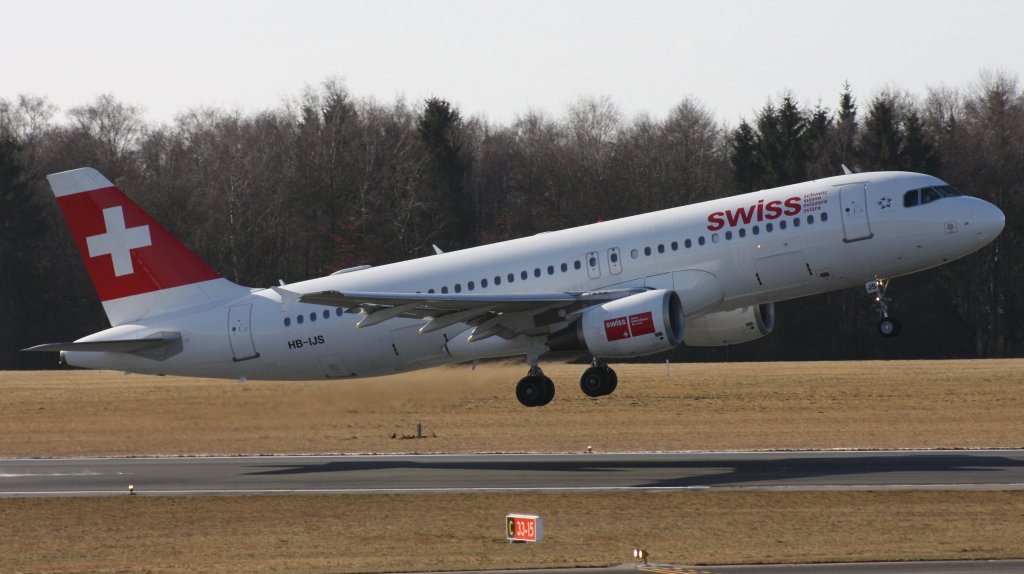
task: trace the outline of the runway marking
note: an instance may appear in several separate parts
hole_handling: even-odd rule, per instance
[[[645,566],[637,568],[642,571],[660,574],[714,574],[714,572],[683,567],[667,567]]]
[[[81,472],[57,473],[0,473],[0,478],[10,478],[33,477],[40,477],[44,476],[49,477],[76,476],[99,476],[101,473],[90,471],[79,471]]]
[[[705,490],[763,492],[907,490],[1024,490],[1024,483],[1009,483],[1009,484],[867,485],[805,486],[717,487],[701,486],[667,487],[637,487],[629,486],[613,487],[512,487],[422,488],[367,488],[249,489],[171,489],[147,490],[144,484],[135,484],[136,495],[244,495],[313,494],[434,494],[471,493],[604,492],[680,492]],[[107,490],[72,490],[0,491],[0,497],[37,496],[99,496],[124,494],[126,490],[120,487]]]

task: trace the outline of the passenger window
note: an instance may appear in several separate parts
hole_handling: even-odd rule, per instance
[[[730,231],[726,231],[725,235],[725,239],[727,240],[731,240],[733,236],[733,234],[731,230]]]
[[[595,257],[590,257],[589,262],[590,267],[596,267],[597,265],[597,261]]]
[[[793,222],[794,227],[799,227],[801,223],[801,221],[799,218],[795,218],[794,217]]]
[[[521,279],[525,280],[528,278],[528,274],[526,270],[523,270],[521,273]]]
[[[461,284],[455,284],[454,287],[454,292],[457,293],[461,293]]]
[[[767,233],[768,232],[772,232],[774,228],[772,223],[768,222],[765,227]]]
[[[447,286],[443,286],[441,289],[441,293],[443,294],[447,294],[448,292],[448,288]]]
[[[495,276],[493,280],[494,281],[494,285],[497,286],[501,284],[501,277],[499,276]]]
[[[617,252],[613,251],[610,255],[609,257],[611,262],[614,263],[618,262],[619,257]]]
[[[317,316],[315,312],[311,312],[309,316],[310,316],[310,320],[311,322],[315,322],[317,318]]]
[[[336,316],[341,317],[344,312],[343,308],[339,307],[335,309],[335,312]]]
[[[705,245],[705,240],[704,236],[700,236],[698,239],[698,244],[701,246]]]
[[[632,249],[630,254],[633,259],[637,259],[639,255],[638,251],[636,249]]]
[[[568,271],[568,266],[565,262],[561,263],[560,268],[563,273]]]
[[[717,243],[719,240],[719,235],[718,233],[714,233],[713,235],[712,233],[711,239],[712,243]]]
[[[759,226],[755,225],[752,228],[752,232],[754,235],[758,235],[760,231]]]
[[[686,239],[684,243],[685,247],[688,249],[692,247],[692,243],[691,239]]]
[[[581,261],[579,260],[575,260],[574,263],[574,267],[576,270],[580,270],[582,266]]]
[[[671,243],[671,247],[672,251],[677,251],[678,249],[678,242],[674,241]]]
[[[823,222],[827,222],[828,218],[828,213],[826,212],[822,212],[820,216],[820,221]]]
[[[814,216],[812,215],[807,215],[807,223],[809,224],[813,224],[814,222]]]
[[[650,256],[652,252],[651,248],[648,246],[644,248],[644,252],[645,256]]]
[[[665,248],[663,244],[659,244],[657,248],[659,254],[663,254],[665,250]]]
[[[548,275],[553,275],[555,271],[555,269],[553,265],[550,265],[547,267],[547,271]]]
[[[508,273],[507,276],[507,281],[510,283],[514,282],[514,277],[516,276],[512,273]]]
[[[738,230],[738,234],[741,238],[745,237],[746,233],[746,229],[745,228],[741,228]]]
[[[303,316],[302,315],[298,315],[296,318],[297,325],[298,324],[303,324],[304,320]]]
[[[329,319],[330,315],[329,310],[324,310],[323,313],[323,318],[325,319]]]
[[[541,276],[541,269],[539,268],[535,268],[534,272],[534,276],[538,278]]]
[[[284,325],[285,327],[289,327],[291,323],[291,321],[290,317],[285,317],[284,320]]]
[[[785,220],[781,220],[779,223],[779,226],[780,230],[785,230],[787,225],[787,224]]]
[[[431,289],[428,289],[428,294],[432,294],[436,292],[435,291],[432,287]]]
[[[475,282],[473,281],[469,281],[467,284],[467,290],[471,291],[474,290],[475,286]]]

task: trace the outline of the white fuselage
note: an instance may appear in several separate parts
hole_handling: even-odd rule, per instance
[[[906,173],[872,173],[847,175],[733,197],[309,280],[284,286],[290,292],[346,291],[408,293],[480,294],[582,292],[612,288],[647,287],[678,290],[688,317],[858,286],[876,277],[895,277],[939,265],[972,252],[992,241],[1004,225],[1002,213],[989,203],[965,195],[904,207],[905,191],[946,184],[931,176]],[[510,340],[495,337],[476,343],[465,342],[470,325],[458,324],[425,335],[418,332],[427,320],[394,318],[373,326],[355,328],[363,315],[317,305],[285,301],[276,289],[256,289],[235,297],[136,321],[81,339],[87,341],[133,337],[169,331],[182,333],[181,352],[162,360],[121,353],[65,352],[69,364],[144,373],[261,379],[312,379],[328,377],[375,376],[484,357],[521,355],[534,342],[523,336]],[[686,285],[677,285],[679,271],[699,270],[714,276],[720,293],[711,306],[689,307]]]

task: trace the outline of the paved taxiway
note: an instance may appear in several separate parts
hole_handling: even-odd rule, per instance
[[[97,459],[0,459],[0,496],[60,496],[124,494],[130,483],[139,494],[195,495],[206,494],[424,492],[672,490],[703,488],[753,490],[876,489],[1024,489],[1024,450],[907,451],[594,454],[520,455],[476,455],[193,457]]]
[[[457,574],[634,574],[638,572],[653,574],[1019,574],[1024,572],[1024,560],[1002,560],[996,561],[895,562],[877,563],[783,565],[729,566],[664,566],[652,565],[648,567],[628,564],[616,567],[600,569],[566,569],[470,572],[462,572]]]

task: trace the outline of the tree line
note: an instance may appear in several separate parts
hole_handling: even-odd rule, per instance
[[[854,289],[777,304],[776,333],[757,342],[722,349],[678,349],[666,355],[676,360],[739,360],[1017,356],[1024,350],[1023,271],[1015,262],[1021,246],[1021,212],[1024,208],[1024,95],[1015,76],[984,71],[971,86],[934,88],[917,95],[892,87],[861,103],[842,85],[835,106],[805,105],[791,92],[768,100],[752,117],[730,127],[698,100],[687,97],[661,117],[642,114],[627,119],[610,98],[581,98],[558,117],[531,110],[506,123],[466,116],[446,99],[381,102],[352,95],[341,82],[329,80],[271,109],[249,114],[218,108],[192,108],[168,123],[147,122],[142,109],[106,95],[62,113],[44,97],[26,96],[0,101],[0,318],[0,368],[50,367],[54,359],[16,351],[35,343],[73,339],[108,326],[45,180],[45,174],[85,166],[96,167],[227,278],[242,284],[264,286],[310,278],[355,265],[380,264],[432,254],[434,244],[446,251],[838,174],[843,164],[856,171],[896,169],[925,172],[944,179],[965,193],[992,201],[1006,212],[1007,228],[992,246],[953,264],[893,281],[894,313],[904,319],[904,335],[885,341],[873,334],[877,318],[863,289]]]

